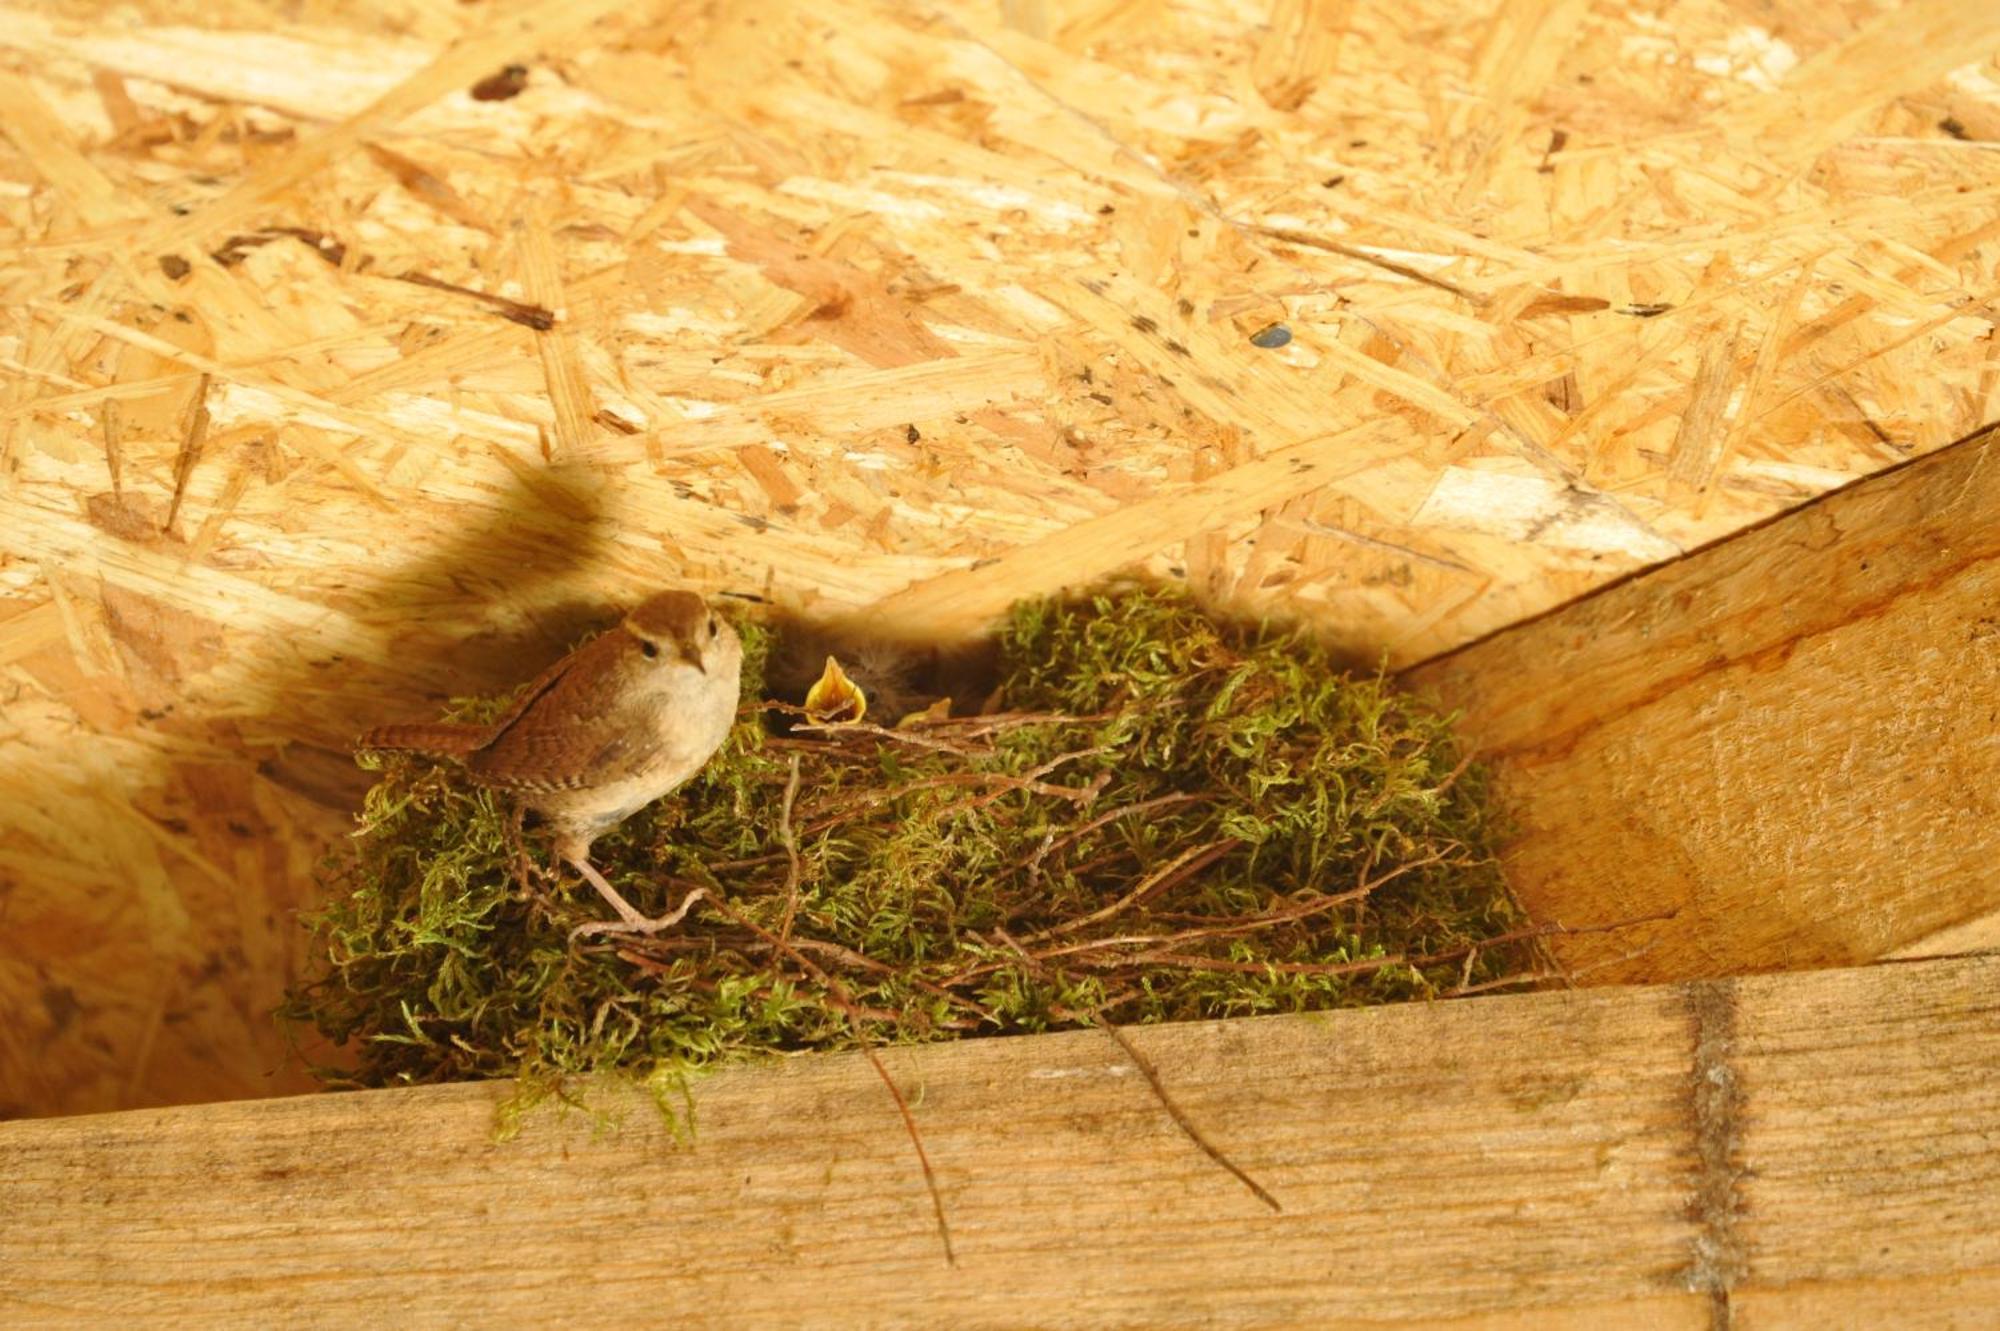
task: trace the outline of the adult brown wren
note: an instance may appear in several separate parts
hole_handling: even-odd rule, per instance
[[[649,920],[633,907],[588,860],[594,839],[696,774],[720,747],[733,724],[740,693],[742,647],[736,632],[695,593],[679,589],[650,596],[613,628],[579,646],[531,682],[507,711],[491,724],[424,723],[377,727],[360,737],[358,748],[455,760],[480,784],[512,793],[549,825],[556,855],[574,865],[616,911],[620,921],[586,924],[572,933],[653,933],[679,922],[701,893],[697,888],[670,914]]]

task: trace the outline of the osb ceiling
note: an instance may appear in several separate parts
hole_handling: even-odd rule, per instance
[[[1990,0],[1591,2],[1585,0],[968,3],[357,0],[46,2],[0,6],[0,930],[0,997],[26,1021],[0,1024],[0,1114],[219,1097],[290,1088],[265,1011],[300,956],[294,913],[353,793],[342,745],[360,724],[527,674],[602,606],[682,581],[928,637],[973,634],[1012,601],[1140,564],[1234,610],[1304,617],[1360,657],[1414,662],[1958,437],[1999,414],[2000,10]]]

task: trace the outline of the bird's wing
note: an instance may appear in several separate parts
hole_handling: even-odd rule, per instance
[[[624,672],[616,667],[615,658],[623,646],[609,633],[583,645],[532,682],[515,705],[496,724],[492,740],[466,760],[471,774],[488,784],[516,789],[567,789],[622,778],[646,759],[653,730],[642,710],[629,701]]]
[[[565,678],[570,675],[578,663],[606,635],[599,635],[563,656],[526,685],[506,711],[492,723],[491,732],[496,739],[516,725],[536,707]]]
[[[505,741],[477,755],[466,765],[476,778],[488,784],[518,790],[573,789],[619,781],[643,768],[655,745],[652,727],[637,717],[632,725],[608,734],[581,734],[573,729],[521,725],[510,731]]]

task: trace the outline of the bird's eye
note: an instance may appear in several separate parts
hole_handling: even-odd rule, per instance
[[[719,629],[718,620],[712,615],[708,622],[708,633],[711,638],[717,636]]]
[[[650,641],[642,640],[641,649],[643,655],[648,658],[656,658],[659,654],[659,647],[654,643]]]

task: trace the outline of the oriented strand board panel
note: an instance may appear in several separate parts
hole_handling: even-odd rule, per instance
[[[696,1084],[694,1143],[676,1146],[651,1111],[638,1106],[608,1135],[546,1116],[507,1144],[491,1140],[492,1086],[361,1093],[0,1125],[0,1311],[8,1320],[164,1318],[260,1325],[618,1320],[637,1308],[671,1325],[1156,1326],[1804,1327],[1887,1313],[1900,1327],[1989,1325],[2000,1316],[2000,1192],[1992,1143],[2000,1131],[2000,958],[1985,957],[1650,989],[1583,991],[1131,1031],[1183,1113],[1279,1200],[1272,1212],[1183,1137],[1114,1041],[1094,1031],[896,1051],[883,1056],[910,1094],[950,1230],[957,1264],[947,1265],[930,1200],[894,1104],[862,1056],[815,1057],[715,1075]]]
[[[1217,0],[1205,3],[576,0],[0,0],[0,913],[0,1002],[0,1115],[257,1094],[297,1084],[264,1013],[299,959],[294,913],[355,792],[342,745],[363,725],[528,675],[607,605],[668,581],[751,594],[920,634],[975,631],[1010,601],[1140,562],[1231,608],[1301,615],[1366,659],[1421,660],[1957,437],[1998,415],[2000,12],[1989,0],[1690,0],[1666,8],[1563,0]]]
[[[1577,926],[1649,918],[1647,925],[1550,940],[1566,964],[1596,981],[1642,982],[1857,962],[1907,950],[1952,951],[1993,945],[2000,889],[2000,431],[1989,431],[1936,455],[1859,484],[1768,525],[1420,668],[1409,679],[1465,711],[1462,730],[1495,772],[1500,796],[1518,829],[1506,857],[1510,881],[1533,916]]]

